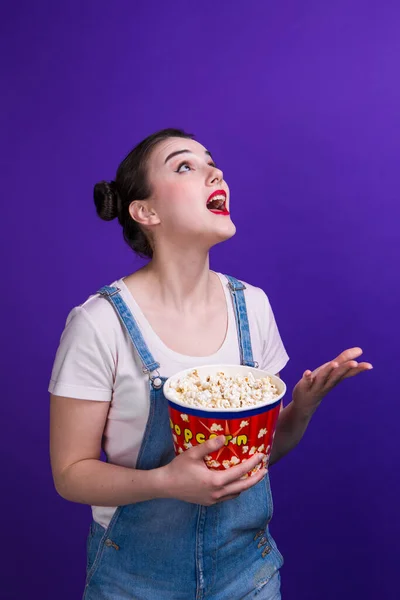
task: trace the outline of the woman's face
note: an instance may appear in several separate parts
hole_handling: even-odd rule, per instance
[[[195,244],[206,249],[233,236],[236,230],[229,213],[230,203],[228,184],[224,181],[222,171],[216,167],[210,154],[203,146],[194,140],[182,138],[169,138],[155,147],[148,161],[148,176],[151,189],[151,195],[146,202],[149,211],[154,211],[153,220],[148,222],[156,241],[166,239],[183,248]]]

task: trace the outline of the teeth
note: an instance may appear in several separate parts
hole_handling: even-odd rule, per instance
[[[225,196],[221,195],[215,195],[217,196],[213,196],[211,200],[207,201],[209,202],[211,201],[215,201],[219,200],[224,202],[225,200]]]
[[[214,200],[209,203],[208,203],[207,207],[211,210],[223,210],[225,206],[225,202],[223,201],[214,201]]]
[[[207,203],[207,206],[213,208],[210,210],[220,210],[224,209],[226,201],[226,197],[224,195],[220,194],[221,195],[216,195],[211,198]]]

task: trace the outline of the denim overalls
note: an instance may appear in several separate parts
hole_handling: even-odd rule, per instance
[[[281,599],[279,569],[284,562],[268,529],[273,509],[268,473],[263,480],[236,498],[207,507],[174,499],[155,499],[118,507],[107,529],[93,521],[90,528],[87,546],[87,575],[83,600],[235,600],[255,598],[259,600],[277,600]],[[153,358],[130,311],[116,287],[105,286],[98,293],[110,301],[115,308],[133,343],[149,378],[150,407],[148,420],[136,465],[136,469],[153,469],[167,464],[175,457],[166,400],[161,387],[167,378],[160,378],[157,371],[160,365]],[[232,277],[228,277],[235,312],[242,365],[254,366],[243,284]]]

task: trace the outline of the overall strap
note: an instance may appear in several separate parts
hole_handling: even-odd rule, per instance
[[[233,277],[226,275],[233,302],[237,328],[241,360],[241,364],[250,367],[259,367],[258,363],[254,362],[252,350],[249,324],[245,297],[243,289],[247,289],[245,285]]]
[[[120,294],[121,290],[117,287],[108,286],[104,286],[97,292],[102,296],[108,300],[114,307],[132,342],[140,358],[143,365],[143,372],[150,374],[159,368],[160,364],[155,361],[150,351],[130,310]],[[158,373],[156,376],[150,377],[151,381],[155,379],[159,379]]]

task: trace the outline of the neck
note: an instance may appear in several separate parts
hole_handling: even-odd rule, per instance
[[[215,285],[215,277],[210,270],[208,251],[199,252],[199,248],[187,249],[183,252],[178,249],[169,249],[169,251],[157,251],[148,265],[143,269],[154,304],[161,304],[165,310],[178,311],[183,314],[209,309],[209,302],[212,290]]]

